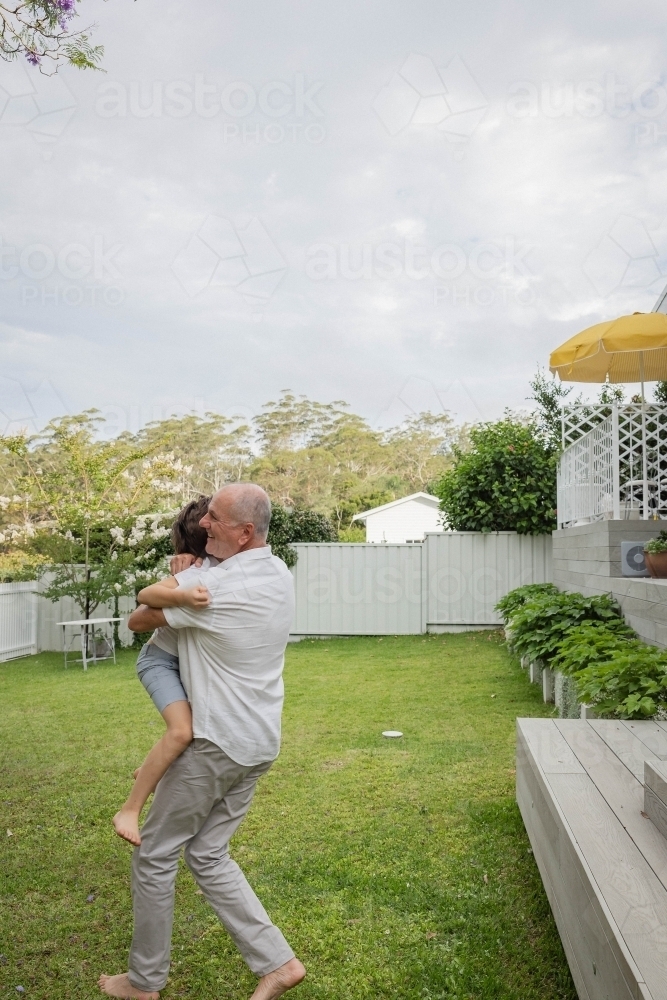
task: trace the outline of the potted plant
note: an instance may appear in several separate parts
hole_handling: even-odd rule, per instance
[[[663,530],[657,537],[650,540],[644,545],[645,561],[652,578],[659,579],[667,579],[667,531]]]

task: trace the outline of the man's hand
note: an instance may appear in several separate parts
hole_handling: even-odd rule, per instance
[[[202,557],[196,558],[190,554],[174,555],[170,560],[170,573],[175,576],[178,573],[183,571],[193,565],[200,566],[204,563]]]
[[[188,607],[195,609],[199,609],[207,607],[210,603],[210,594],[206,587],[202,586],[197,586],[193,588],[184,589],[180,595],[180,599],[181,606]]]

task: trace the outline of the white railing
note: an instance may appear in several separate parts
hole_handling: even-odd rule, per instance
[[[25,655],[29,655],[37,652],[37,581],[0,584],[0,662]]]
[[[604,519],[647,518],[667,519],[667,406],[636,403],[620,405],[616,404],[568,407],[563,412],[563,449],[558,468],[558,527]]]

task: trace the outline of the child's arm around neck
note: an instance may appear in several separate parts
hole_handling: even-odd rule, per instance
[[[137,596],[138,603],[157,609],[172,607],[181,607],[202,608],[207,607],[210,601],[209,591],[205,587],[197,586],[190,588],[180,587],[175,577],[171,576],[161,581],[143,588]]]

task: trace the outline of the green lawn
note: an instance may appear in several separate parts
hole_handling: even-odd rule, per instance
[[[261,781],[251,812],[233,842],[233,852],[267,908],[307,966],[310,975],[293,996],[301,998],[423,1000],[439,998],[515,998],[519,1000],[575,1000],[576,996],[549,908],[514,799],[514,718],[549,712],[494,632],[431,637],[357,638],[303,642],[288,649],[283,750],[271,772]],[[109,820],[126,795],[131,774],[163,726],[133,672],[135,655],[123,651],[118,664],[65,670],[58,654],[44,654],[0,665],[0,880],[0,998],[17,998],[16,986],[24,986],[26,999],[93,998],[99,971],[123,972],[131,933],[129,878],[131,848],[113,835]],[[162,997],[201,1000],[238,1000],[249,997],[255,982],[183,866],[178,878],[172,975]],[[402,729],[401,740],[382,739],[382,729]]]

